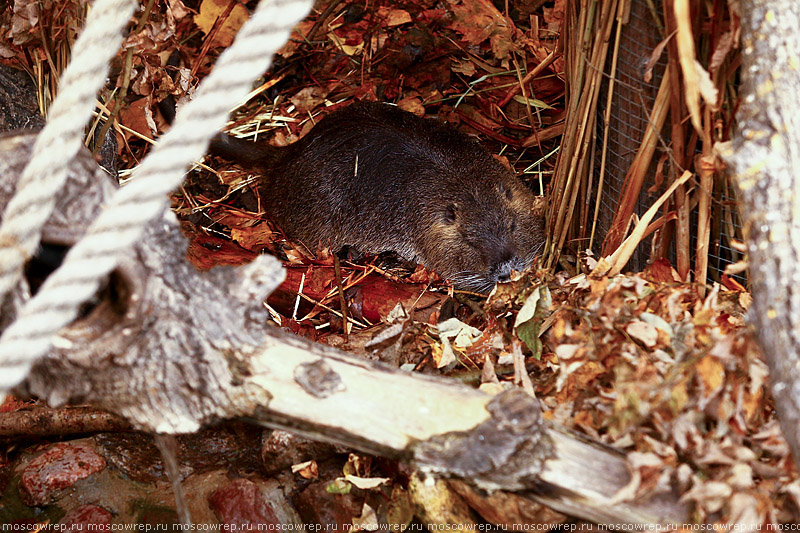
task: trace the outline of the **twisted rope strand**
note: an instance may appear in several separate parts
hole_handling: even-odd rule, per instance
[[[34,253],[41,237],[42,228],[53,210],[55,196],[65,182],[67,163],[74,158],[80,147],[84,127],[90,119],[95,105],[95,96],[105,82],[109,63],[122,43],[122,30],[128,22],[136,4],[134,0],[96,0],[87,17],[85,28],[75,43],[72,59],[61,78],[61,89],[50,109],[47,123],[35,141],[31,158],[17,184],[16,192],[6,208],[0,228],[0,301],[19,282],[24,264]]]
[[[242,28],[232,46],[221,55],[214,69],[198,89],[194,99],[181,108],[171,129],[136,170],[128,185],[117,191],[107,207],[89,229],[87,233],[70,251],[61,267],[48,277],[38,293],[23,308],[17,321],[8,328],[0,338],[0,390],[6,390],[24,379],[33,363],[47,352],[57,331],[75,319],[79,305],[97,291],[100,283],[117,264],[119,259],[142,235],[148,223],[162,213],[167,206],[168,194],[182,183],[187,167],[204,154],[209,139],[224,126],[230,109],[239,103],[247,94],[254,79],[268,68],[274,52],[287,41],[290,31],[311,8],[310,0],[262,0],[250,19]]]

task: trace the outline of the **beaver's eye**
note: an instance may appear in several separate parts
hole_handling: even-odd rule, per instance
[[[500,190],[501,194],[504,194],[508,200],[511,200],[513,196],[513,190],[505,184],[501,183],[500,186]]]
[[[446,208],[444,212],[444,219],[446,223],[451,224],[455,223],[457,214],[457,206],[454,204],[449,204]]]
[[[510,232],[513,233],[515,232],[517,228],[517,224],[516,220],[512,220],[510,227]]]

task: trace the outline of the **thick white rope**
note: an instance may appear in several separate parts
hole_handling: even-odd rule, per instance
[[[97,292],[100,283],[113,269],[119,260],[142,235],[147,225],[164,211],[167,205],[167,195],[181,184],[187,167],[204,155],[209,139],[225,125],[229,110],[241,102],[250,91],[253,80],[267,69],[276,50],[287,41],[291,30],[311,9],[311,0],[262,0],[250,19],[242,28],[232,46],[222,54],[213,70],[197,90],[194,99],[181,108],[171,129],[135,171],[129,183],[115,193],[108,206],[91,226],[85,236],[69,252],[62,266],[49,276],[37,294],[25,305],[18,318],[0,337],[0,391],[7,390],[22,381],[36,360],[47,353],[58,330],[75,319],[79,305]]]
[[[59,93],[50,108],[47,122],[34,144],[31,158],[17,184],[15,193],[6,208],[0,230],[0,301],[20,280],[23,265],[34,253],[39,243],[43,226],[53,210],[55,196],[65,183],[67,165],[76,155],[80,147],[84,129],[94,110],[96,94],[105,83],[109,62],[117,52],[123,39],[122,30],[128,22],[136,4],[135,0],[96,0],[89,12],[84,30],[73,46],[73,58],[61,76]]]

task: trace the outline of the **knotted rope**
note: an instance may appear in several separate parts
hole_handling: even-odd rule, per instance
[[[120,257],[139,239],[150,221],[159,216],[167,206],[167,195],[182,183],[187,166],[204,155],[209,139],[225,125],[229,111],[243,100],[249,91],[253,80],[269,67],[273,53],[288,40],[290,31],[311,8],[310,0],[262,0],[248,22],[242,27],[233,45],[220,56],[216,66],[198,89],[193,100],[181,108],[171,129],[135,171],[129,183],[116,192],[109,204],[80,241],[69,251],[62,266],[49,276],[36,295],[22,309],[18,318],[0,337],[0,390],[6,390],[23,380],[34,362],[49,351],[53,338],[60,329],[75,319],[80,305],[97,291],[101,282],[116,266]]]

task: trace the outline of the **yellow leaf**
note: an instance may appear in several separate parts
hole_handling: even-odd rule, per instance
[[[239,29],[249,17],[248,10],[241,5],[237,3],[232,10],[212,40],[212,46],[226,47],[230,45]],[[195,24],[200,28],[203,33],[207,35],[211,30],[218,17],[227,9],[230,0],[203,0],[199,13],[194,19]]]
[[[706,356],[699,360],[696,367],[698,377],[703,385],[704,393],[704,397],[708,397],[721,388],[724,383],[725,373],[723,365],[716,357],[710,356]]]

